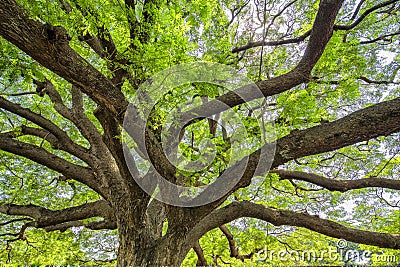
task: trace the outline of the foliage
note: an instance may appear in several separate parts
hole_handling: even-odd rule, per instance
[[[156,73],[176,64],[201,60],[231,65],[256,82],[278,77],[294,68],[304,53],[308,39],[284,45],[257,46],[235,53],[231,51],[252,42],[291,39],[305,34],[313,27],[320,1],[253,1],[211,0],[174,1],[64,0],[17,0],[31,18],[42,23],[66,28],[70,47],[108,79],[117,81],[119,88],[128,99],[134,95],[139,85]],[[400,68],[399,33],[399,1],[393,2],[367,15],[359,24],[346,30],[335,29],[321,57],[312,70],[309,80],[289,90],[265,98],[266,109],[272,114],[276,132],[276,140],[299,131],[337,120],[369,106],[400,97],[398,72]],[[377,232],[399,234],[399,190],[384,188],[365,188],[344,192],[330,191],[310,183],[293,179],[281,179],[278,174],[270,173],[263,176],[253,177],[252,184],[235,192],[220,206],[226,206],[235,201],[251,201],[268,207],[306,213],[350,227]],[[199,242],[208,263],[217,266],[255,266],[345,264],[347,259],[294,259],[283,262],[276,258],[261,261],[260,257],[264,251],[326,251],[337,248],[338,240],[304,228],[291,226],[275,226],[270,223],[252,218],[241,218],[227,224],[239,254],[234,258],[225,234],[218,227],[206,233]],[[43,229],[27,228],[22,239],[17,239],[24,221],[9,222],[21,216],[0,216],[0,264],[63,265],[115,265],[118,232],[113,230],[89,231],[80,226],[63,231],[47,232]],[[37,82],[50,81],[57,90],[66,106],[73,107],[73,85],[65,79],[43,66],[5,39],[0,39],[0,95],[46,118],[65,131],[71,140],[86,149],[90,149],[90,143],[76,124],[62,116],[51,98],[37,91]],[[83,183],[70,179],[62,179],[58,172],[20,156],[0,150],[0,204],[36,205],[52,210],[59,210],[102,199],[101,195]],[[351,180],[375,177],[397,180],[400,174],[399,133],[371,138],[329,152],[297,158],[281,165],[280,169],[308,172],[338,180]],[[228,140],[219,127],[216,135],[209,131],[210,122],[206,120],[196,122],[187,127],[179,147],[183,165],[211,152],[203,150],[207,138],[216,150],[216,157],[207,171],[187,172],[178,170],[177,177],[182,178],[185,185],[209,184],[222,174],[231,158],[248,156],[256,150],[256,138],[261,134],[257,124],[244,105],[231,108],[239,114],[249,133],[247,147],[240,155],[232,155]],[[181,86],[166,94],[152,115],[150,126],[157,138],[171,110],[188,100],[196,107],[221,95],[217,85],[199,83]],[[83,160],[55,147],[45,138],[23,134],[24,127],[38,128],[37,124],[0,108],[0,133],[15,133],[16,140],[38,146],[67,161],[83,167],[90,167]],[[359,2],[345,1],[336,19],[335,25],[350,25],[365,12],[377,5],[376,1],[361,1],[359,14],[354,12]],[[360,251],[371,251],[374,255],[368,263],[376,265],[389,265],[382,255],[400,257],[397,251],[350,243],[348,248]],[[84,93],[83,106],[87,117],[102,134],[106,132],[95,115],[99,104]],[[98,54],[90,44],[90,39],[99,37],[105,43],[112,40],[115,50]],[[181,266],[196,266],[198,256],[192,249]],[[95,222],[98,218],[88,218],[83,223]],[[240,260],[240,255],[249,255],[248,259]],[[135,2],[133,8],[127,2]]]

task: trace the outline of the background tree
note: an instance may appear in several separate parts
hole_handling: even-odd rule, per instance
[[[2,249],[2,261],[36,261],[40,263],[68,263],[112,260],[116,255],[119,266],[175,266],[183,263],[201,265],[257,261],[256,254],[270,248],[326,248],[330,244],[324,240],[340,238],[356,243],[388,249],[399,249],[399,160],[400,104],[398,84],[399,56],[399,1],[355,1],[331,0],[311,1],[234,1],[90,0],[61,0],[55,1],[3,0],[0,9],[1,61],[1,182],[0,201]],[[259,150],[250,151],[245,171],[238,184],[226,195],[207,206],[188,208],[170,206],[151,199],[134,181],[125,161],[121,139],[121,128],[128,102],[140,85],[154,74],[174,64],[203,60],[232,65],[254,80],[264,95],[267,109],[275,115],[276,149],[271,171],[266,176],[255,176],[254,172],[259,158]],[[156,169],[172,182],[185,184],[202,185],[219,176],[224,170],[231,149],[221,121],[203,120],[195,121],[185,129],[180,147],[187,157],[196,159],[197,145],[205,135],[211,135],[221,156],[212,164],[220,168],[210,168],[199,173],[185,173],[183,182],[177,178],[181,173],[167,161],[161,148],[160,131],[165,113],[161,108],[153,118],[146,132],[146,145]],[[241,113],[246,103],[233,92],[218,96],[210,85],[194,84],[172,91],[169,102],[179,101],[182,94],[201,98],[206,109],[215,98]],[[253,127],[249,117],[247,127]]]

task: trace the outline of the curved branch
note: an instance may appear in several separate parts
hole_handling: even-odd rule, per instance
[[[13,0],[4,0],[0,6],[0,35],[26,53],[45,67],[62,77],[79,88],[97,103],[109,110],[122,121],[124,112],[128,103],[121,91],[114,87],[111,81],[91,65],[71,48],[68,44],[69,38],[65,29],[59,26],[54,27],[48,24],[43,24],[37,21],[30,19],[26,11]]]
[[[270,28],[274,22],[278,17],[282,15],[283,12],[297,1],[298,0],[295,0],[285,5],[277,14],[273,16],[269,24],[265,30],[265,34],[263,34],[263,40],[261,41],[254,42],[250,42],[244,46],[232,49],[232,53],[236,53],[247,50],[254,47],[263,46],[275,46],[294,43],[298,43],[303,41],[311,34],[311,30],[308,31],[302,35],[296,38],[274,41],[265,41],[266,34],[267,34]]]
[[[0,134],[0,149],[26,158],[47,167],[60,173],[67,177],[69,179],[73,179],[83,183],[87,185],[93,189],[97,191],[98,190],[98,186],[96,182],[96,178],[92,170],[88,168],[78,165],[69,162],[55,155],[40,147],[22,142],[17,140],[12,139],[8,134]]]
[[[69,138],[67,134],[51,121],[34,112],[27,108],[25,108],[18,104],[12,102],[3,97],[0,97],[0,108],[8,111],[12,113],[20,116],[30,121],[47,130],[53,134],[64,142],[67,142]]]
[[[54,104],[54,108],[60,115],[74,123],[85,138],[90,142],[91,146],[97,147],[103,145],[102,135],[84,113],[85,112],[73,108],[71,109],[66,106],[65,105],[60,94],[59,94],[54,85],[47,79],[43,82],[34,82],[39,86],[37,87],[43,88],[44,92],[48,95],[50,99]],[[75,104],[78,97],[74,96]],[[73,93],[76,94],[76,86],[75,88]]]
[[[385,85],[393,85],[400,84],[400,82],[395,82],[393,78],[390,80],[373,80],[369,78],[364,76],[359,76],[361,77],[356,77],[354,78],[362,81],[368,84]],[[313,77],[313,82],[316,83],[320,84],[337,85],[346,80],[319,80],[321,79],[317,77]],[[391,75],[394,76],[396,75]]]
[[[378,37],[374,39],[365,41],[362,41],[359,43],[363,45],[370,44],[380,41],[383,41],[391,43],[394,36],[400,35],[400,31],[398,31],[390,34],[386,34]]]
[[[297,130],[293,131],[288,135],[278,140],[276,154],[274,160],[273,167],[276,167],[294,159],[300,158],[305,156],[314,155],[334,150],[360,142],[369,140],[381,136],[386,136],[400,131],[400,97],[392,100],[379,103],[369,107],[359,110],[333,122],[325,123],[303,130]]]
[[[128,63],[128,61],[118,56],[118,52],[112,37],[108,30],[104,29],[104,25],[97,27],[97,37],[89,33],[86,33],[82,30],[78,39],[79,40],[84,42],[90,46],[95,53],[104,59],[111,60],[110,64],[108,64],[111,71],[115,74],[112,80],[113,84],[119,88],[119,90],[122,85],[123,79],[129,75],[126,70],[117,66],[116,62],[120,64],[124,65]],[[95,17],[97,21],[101,21],[101,18],[94,12],[87,11],[82,8],[76,1],[74,5],[80,12],[84,17],[89,15]],[[68,3],[63,0],[59,0],[61,3],[63,10],[68,14],[73,11],[73,7]],[[82,29],[87,27],[84,23]]]
[[[97,201],[61,210],[51,210],[35,205],[0,204],[0,213],[15,216],[28,216],[35,220],[31,222],[30,225],[37,228],[44,228],[49,231],[57,230],[61,230],[60,224],[64,226],[64,229],[68,224],[69,227],[78,226],[86,226],[101,229],[99,226],[105,227],[107,226],[111,227],[111,223],[96,222],[79,225],[77,225],[76,221],[97,217],[102,217],[110,221],[115,221],[112,209],[105,200]]]
[[[197,241],[193,247],[193,251],[194,250],[196,254],[198,259],[196,265],[197,266],[209,266],[206,259],[204,255],[204,252],[200,245],[198,241]]]
[[[400,180],[396,180],[381,178],[368,178],[353,180],[337,180],[331,179],[315,174],[297,171],[277,170],[273,170],[269,172],[278,174],[281,178],[281,180],[299,180],[315,184],[331,191],[345,192],[350,190],[366,188],[373,187],[386,188],[391,189],[400,190]]]
[[[211,116],[219,113],[229,108],[242,104],[246,101],[250,101],[259,98],[275,95],[284,92],[310,80],[310,74],[313,68],[323,53],[325,48],[333,33],[333,28],[335,19],[342,4],[343,0],[337,1],[330,1],[326,0],[321,2],[312,30],[311,30],[309,43],[303,56],[298,64],[294,69],[287,73],[277,77],[268,80],[264,80],[256,83],[262,94],[260,94],[258,90],[254,90],[253,85],[248,85],[220,96],[213,100],[203,104],[186,112],[181,115],[182,121],[190,121],[194,117],[198,117],[197,114],[201,114],[205,117]]]
[[[191,230],[187,236],[186,242],[189,246],[195,242],[207,232],[222,225],[242,217],[247,217],[256,218],[271,223],[276,226],[287,225],[301,227],[335,238],[345,239],[352,242],[385,248],[400,249],[400,235],[396,234],[382,233],[374,232],[347,227],[335,222],[305,213],[300,213],[267,207],[246,201],[241,202],[235,202],[212,212],[201,221]]]
[[[277,140],[276,147],[272,168],[275,168],[289,161],[307,156],[319,154],[331,151],[360,142],[365,141],[381,136],[386,136],[400,131],[400,97],[392,100],[380,103],[357,111],[335,121],[321,124],[304,130],[294,130],[288,135]],[[262,175],[265,173],[258,173],[259,169],[259,164],[262,164],[263,155],[260,155],[260,149],[249,155],[249,160],[244,174],[234,189],[235,190],[249,185],[254,175]],[[239,163],[228,170],[234,175],[244,165]],[[269,143],[266,147],[268,151]]]
[[[333,122],[325,123],[303,130],[297,130],[293,131],[288,135],[277,140],[275,153],[271,168],[275,168],[289,161],[303,157],[331,151],[360,142],[365,141],[381,136],[386,136],[400,131],[400,97],[392,100],[380,103],[357,111],[351,114]],[[269,157],[260,153],[264,149],[259,149],[224,171],[233,177],[243,174],[239,181],[230,192],[219,200],[207,206],[199,208],[199,214],[207,214],[220,205],[229,195],[237,190],[248,186],[254,176],[266,174],[262,166]],[[271,144],[266,144],[264,151],[271,154]]]
[[[23,135],[28,135],[35,136],[41,138],[45,141],[49,142],[49,143],[53,149],[62,150],[71,154],[79,158],[84,161],[90,165],[93,161],[93,156],[89,154],[87,149],[75,143],[71,143],[69,144],[59,140],[56,136],[49,132],[40,128],[35,128],[22,125],[21,128],[21,132],[11,132],[5,133],[8,137],[12,138],[16,138]]]
[[[28,120],[43,128],[43,129],[27,127],[25,126],[22,127],[22,133],[35,136],[40,137],[46,140],[56,149],[60,149],[73,155],[81,159],[90,165],[93,161],[93,156],[89,154],[87,149],[77,144],[70,139],[66,132],[61,129],[51,121],[43,117],[39,114],[32,112],[29,108],[24,108],[18,104],[10,102],[10,101],[0,96],[0,108],[1,108],[19,116]],[[11,137],[17,137],[13,133]]]
[[[235,258],[239,256],[238,250],[235,244],[235,241],[233,235],[225,225],[220,225],[219,228],[225,236],[227,238],[229,246],[230,252],[230,256]]]
[[[359,79],[369,84],[379,84],[377,85],[382,84],[386,85],[393,84],[400,84],[400,82],[395,82],[392,80],[381,80],[375,81],[377,80],[372,80],[366,77],[359,77]],[[400,35],[400,32],[399,33]]]
[[[289,161],[303,157],[331,151],[360,142],[365,141],[381,136],[386,136],[400,131],[400,97],[392,100],[380,103],[357,111],[343,118],[333,122],[323,124],[303,130],[299,130],[293,131],[288,135],[277,140],[275,153],[271,168],[275,168]],[[210,213],[225,201],[229,195],[241,188],[249,186],[253,177],[265,175],[265,171],[263,166],[273,150],[271,144],[266,144],[265,147],[256,151],[239,161],[233,166],[224,171],[224,175],[231,177],[236,177],[242,175],[238,183],[224,196],[218,200],[205,206],[197,208],[197,216],[200,219]],[[207,196],[207,190],[198,197]],[[266,155],[260,153],[264,150]]]
[[[367,0],[361,0],[357,6],[356,9],[353,14],[350,20],[353,20],[351,21],[355,20],[362,6],[365,2]]]
[[[294,38],[281,40],[273,41],[264,41],[250,42],[243,46],[232,49],[232,53],[236,53],[244,51],[255,47],[266,46],[277,46],[282,45],[299,43],[304,41],[311,34],[311,30],[309,30],[302,35],[298,37]]]
[[[17,222],[24,221],[30,221],[33,219],[27,217],[23,218],[14,219],[1,223],[0,222],[0,226],[3,226]]]
[[[368,15],[381,8],[395,3],[399,1],[400,0],[391,0],[384,2],[374,6],[368,9],[355,21],[352,24],[348,25],[336,25],[334,26],[334,30],[349,30],[354,28],[360,24]]]
[[[237,247],[236,246],[233,234],[230,231],[225,225],[223,225],[219,226],[219,228],[223,233],[224,234],[228,241],[230,252],[230,257],[232,257],[243,261],[246,259],[250,259],[253,257],[254,253],[254,252],[244,255],[240,255]]]
[[[282,45],[299,43],[304,41],[311,33],[311,29],[302,35],[294,38],[281,40],[271,41],[264,41],[250,42],[243,46],[232,49],[232,53],[236,53],[250,49],[255,47],[266,46],[277,46]],[[377,5],[367,10],[355,21],[349,25],[334,25],[333,30],[350,30],[358,26],[368,15],[381,8],[395,3],[400,0],[390,0],[392,1],[387,1]],[[361,44],[367,44],[375,42],[383,39],[381,38],[393,36],[397,34],[387,35],[389,36],[380,37],[371,41],[361,42]],[[361,6],[366,0],[362,0],[359,4],[351,19],[354,20],[358,13]]]
[[[112,230],[117,229],[117,225],[115,221],[99,220],[101,221],[96,221],[87,223],[80,221],[73,221],[44,227],[44,229],[48,232],[54,231],[58,231],[63,232],[73,227],[84,227],[91,230]]]

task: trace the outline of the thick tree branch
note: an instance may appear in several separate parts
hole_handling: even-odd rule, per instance
[[[35,136],[40,137],[47,141],[51,144],[54,149],[60,149],[69,153],[81,159],[89,164],[93,163],[93,155],[91,155],[87,149],[77,144],[70,139],[66,132],[60,129],[59,127],[49,120],[43,117],[39,114],[32,112],[29,108],[24,108],[18,104],[13,103],[2,97],[0,97],[0,108],[20,116],[34,123],[43,128],[43,129],[21,126],[22,134],[26,134]],[[13,133],[11,137],[13,138],[17,136]]]
[[[65,131],[61,130],[59,127],[49,120],[43,117],[39,114],[32,112],[29,108],[24,108],[20,105],[12,102],[0,96],[0,108],[20,116],[30,121],[47,130],[58,138],[64,142],[68,142],[69,138]]]
[[[80,36],[78,40],[83,41],[88,44],[91,49],[102,58],[107,58],[107,54],[99,39],[96,37],[89,34],[85,34],[84,36]]]
[[[203,235],[207,232],[222,225],[239,218],[246,217],[256,218],[271,223],[276,226],[286,225],[302,227],[331,237],[344,239],[352,242],[385,248],[400,249],[400,234],[379,233],[347,227],[335,222],[305,213],[300,213],[267,207],[246,201],[241,202],[234,202],[224,207],[214,211],[197,224],[190,232],[187,236],[186,242],[190,247]]]
[[[134,161],[132,160],[127,163],[127,160],[124,155],[122,142],[120,138],[117,137],[121,135],[121,132],[118,121],[115,118],[109,111],[103,108],[98,108],[94,114],[101,124],[104,131],[103,140],[107,147],[109,152],[107,153],[112,155],[113,159],[112,161],[116,163],[118,167],[118,171],[123,178],[123,182],[126,187],[130,189],[130,192],[136,195],[135,197],[140,198],[146,199],[148,196],[141,190],[132,177],[132,174],[128,168],[127,164],[133,164],[130,166],[136,166]],[[140,138],[140,135],[134,135],[133,138]],[[111,183],[116,181],[110,181]]]
[[[236,246],[235,241],[233,235],[225,225],[220,225],[219,228],[225,236],[227,238],[229,246],[230,252],[230,256],[235,258],[239,255],[238,250]]]
[[[43,82],[36,82],[50,98],[54,105],[55,110],[65,118],[74,123],[82,134],[89,142],[91,146],[90,149],[91,154],[94,155],[90,165],[97,175],[100,180],[105,181],[109,187],[117,188],[115,183],[117,177],[120,177],[120,174],[124,174],[124,178],[128,181],[132,181],[128,171],[124,171],[120,164],[117,171],[113,160],[116,159],[119,164],[121,160],[119,158],[114,158],[110,151],[110,149],[112,153],[114,148],[103,142],[103,137],[95,126],[84,113],[82,99],[81,95],[75,86],[72,87],[72,96],[73,104],[72,108],[65,107],[61,96],[51,82],[47,80]],[[111,119],[105,124],[103,124],[105,135],[116,142],[121,142],[114,138],[119,134],[119,125],[114,116],[110,115]],[[110,127],[118,132],[111,134],[108,130]],[[121,154],[122,156],[122,146],[120,145]],[[103,110],[109,112],[105,107]]]
[[[321,124],[304,130],[297,130],[293,131],[288,135],[277,140],[275,155],[272,164],[273,169],[291,160],[297,159],[302,157],[319,154],[331,151],[360,142],[365,141],[381,136],[386,136],[400,131],[400,97],[392,100],[384,102],[359,110],[333,122]],[[259,150],[249,156],[249,160],[244,174],[237,185],[235,189],[248,186],[251,182],[251,178],[259,171],[257,168],[262,168],[263,162],[258,161],[263,158]],[[236,167],[234,165],[229,171],[234,175],[242,167],[240,162]],[[235,172],[234,168],[238,169]]]
[[[360,142],[365,141],[381,136],[386,136],[400,131],[400,98],[380,103],[355,112],[341,119],[306,129],[293,131],[288,135],[277,140],[276,144],[276,148],[272,165],[273,169],[289,161],[303,157],[331,151]],[[198,214],[199,218],[210,212],[217,207],[231,194],[240,188],[246,187],[250,184],[253,177],[257,175],[264,175],[265,171],[263,167],[269,156],[261,154],[262,148],[249,155],[246,163],[247,157],[238,162],[233,166],[225,170],[224,175],[228,175],[228,177],[234,177],[243,174],[239,181],[228,194],[211,204],[198,208]],[[266,144],[264,152],[271,153],[271,144]],[[208,196],[205,192],[204,196]]]
[[[323,124],[303,130],[299,130],[293,131],[288,135],[278,140],[277,145],[276,155],[274,159],[273,168],[291,160],[310,155],[313,155],[335,150],[343,147],[372,139],[381,136],[386,136],[400,131],[400,97],[392,100],[379,103],[375,105],[359,110],[333,122]]]
[[[92,170],[86,167],[85,167],[71,163],[55,155],[40,147],[22,142],[11,138],[8,134],[0,134],[0,149],[26,158],[49,168],[58,172],[62,174],[69,179],[73,179],[83,183],[87,185],[93,189],[97,191],[99,190],[98,185],[96,182],[96,178]]]
[[[108,30],[103,25],[97,27],[97,36],[87,33],[81,32],[81,36],[78,37],[79,40],[84,42],[89,45],[90,48],[103,59],[109,60],[108,65],[113,74],[112,83],[118,88],[122,87],[123,79],[129,75],[127,71],[119,66],[116,66],[117,64],[124,65],[128,63],[128,61],[118,56],[118,52],[112,37]],[[97,13],[92,12],[84,10],[76,1],[74,5],[82,14],[85,18],[88,15],[96,17],[96,21],[101,21]],[[70,13],[72,10],[72,6],[62,0],[60,0],[63,7],[66,13]]]
[[[111,35],[109,33],[102,25],[101,27],[97,27],[98,33],[97,37],[90,34],[89,33],[83,34],[83,30],[78,39],[88,44],[93,50],[97,54],[102,58],[105,58],[111,60],[116,60],[117,50]],[[73,2],[74,5],[84,17],[89,16],[87,15],[96,17],[96,20],[101,21],[97,13],[91,12],[84,9],[78,2]],[[63,0],[59,0],[62,6],[62,9],[68,14],[72,12],[73,8],[69,3]],[[87,26],[82,23],[82,26],[88,27]],[[118,61],[121,63],[123,61]]]
[[[106,31],[103,26],[98,28],[98,33],[100,37],[100,38],[93,36],[89,34],[85,34],[84,36],[79,37],[79,41],[83,41],[86,43],[92,48],[95,53],[99,55],[102,59],[116,60],[117,50],[110,34],[106,33]],[[126,63],[127,62],[119,61],[122,63]],[[108,38],[109,40],[105,39]]]
[[[391,189],[400,190],[400,180],[396,180],[381,178],[368,178],[353,180],[337,180],[331,179],[315,174],[297,171],[277,170],[273,170],[269,173],[275,173],[280,176],[282,180],[298,180],[308,182],[322,187],[327,189],[331,191],[335,191],[344,192],[351,190],[365,188],[373,187],[386,188]]]
[[[59,139],[49,132],[43,129],[30,127],[23,125],[20,133],[11,132],[10,138],[15,138],[22,135],[29,135],[39,137],[46,141],[50,144],[52,148],[58,150],[62,150],[71,154],[79,158],[84,161],[90,165],[93,161],[93,155],[89,154],[87,149],[75,143],[71,146],[64,143],[59,140]]]
[[[95,202],[87,203],[82,205],[61,210],[51,210],[39,206],[33,205],[0,204],[0,213],[15,216],[27,216],[35,220],[30,223],[30,226],[38,228],[44,228],[49,231],[67,229],[66,226],[70,227],[77,226],[87,226],[91,229],[96,227],[101,230],[100,226],[106,229],[112,225],[111,221],[115,221],[113,212],[108,203],[104,200],[100,200]],[[76,221],[93,218],[94,217],[103,217],[110,222],[105,223],[105,221],[95,222],[86,224],[78,225]]]
[[[267,80],[261,81],[256,83],[262,94],[258,94],[258,90],[254,90],[253,85],[245,86],[220,96],[213,100],[206,103],[181,115],[182,121],[190,121],[192,117],[197,117],[197,114],[201,114],[205,117],[220,113],[229,107],[233,107],[258,98],[275,95],[281,93],[310,80],[310,75],[311,71],[323,53],[325,48],[333,33],[334,22],[338,12],[342,4],[343,0],[337,1],[332,1],[322,0],[313,27],[310,34],[310,39],[308,45],[304,54],[297,66],[289,72],[283,75]]]
[[[4,0],[0,8],[0,35],[18,47],[45,67],[62,77],[74,85],[77,86],[97,103],[107,108],[122,121],[124,112],[128,103],[121,91],[114,87],[111,81],[108,79],[85,60],[68,45],[69,39],[64,28],[57,26],[45,25],[37,21],[30,19],[26,12],[13,0]]]
[[[73,227],[84,227],[91,230],[110,230],[117,229],[117,226],[115,221],[99,220],[101,221],[96,221],[87,223],[82,221],[75,221],[67,222],[49,226],[44,227],[44,229],[48,232],[55,231],[59,231],[63,232]]]
[[[60,115],[74,123],[82,134],[89,142],[93,148],[101,148],[99,152],[100,153],[106,149],[103,142],[101,133],[98,130],[94,125],[83,112],[82,107],[76,106],[76,104],[81,105],[83,104],[76,101],[82,101],[77,99],[80,95],[76,96],[76,86],[74,93],[73,91],[74,96],[73,101],[74,99],[75,108],[69,109],[64,103],[61,96],[58,92],[53,84],[50,81],[46,80],[44,82],[34,81],[39,87],[43,88],[44,92],[50,97],[50,99],[54,104],[54,108]]]

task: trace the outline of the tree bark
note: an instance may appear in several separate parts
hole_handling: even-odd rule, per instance
[[[144,222],[143,221],[141,227],[138,227],[136,218],[134,216],[131,221],[127,221],[128,216],[121,216],[121,219],[118,225],[119,242],[118,261],[118,266],[138,266],[142,267],[153,266],[180,266],[182,260],[185,256],[188,250],[184,248],[185,242],[185,232],[181,229],[177,231],[170,231],[164,236],[155,239],[151,233],[152,232],[151,225]],[[134,219],[137,224],[132,224]]]
[[[135,238],[133,241],[128,232],[124,233],[119,232],[119,236],[120,244],[118,256],[118,266],[138,266],[142,267],[153,266],[180,266],[182,253],[186,253],[182,248],[184,244],[184,240],[183,236],[179,237],[170,237],[162,240],[158,245],[152,246],[151,242],[142,238]]]

